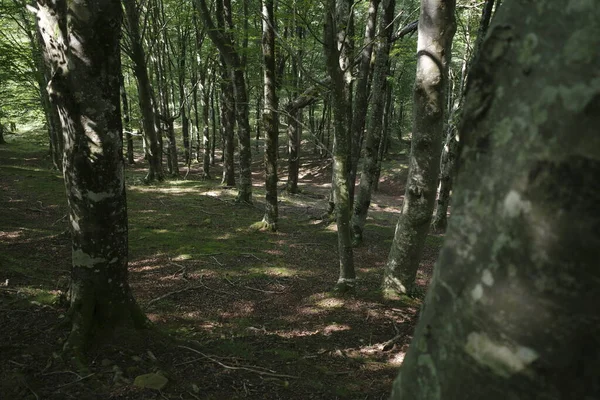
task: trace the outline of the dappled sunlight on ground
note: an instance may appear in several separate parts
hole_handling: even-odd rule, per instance
[[[381,292],[382,269],[387,259],[403,188],[385,174],[380,192],[374,195],[362,245],[353,250],[358,280],[355,293],[342,296],[332,292],[338,273],[336,224],[320,218],[325,214],[331,185],[330,166],[316,156],[309,156],[301,173],[298,194],[279,192],[280,210],[279,233],[253,232],[247,229],[264,215],[264,186],[255,178],[254,205],[235,205],[236,190],[219,186],[220,165],[210,171],[215,179],[201,180],[200,164],[194,163],[186,180],[172,180],[150,185],[143,184],[145,165],[139,156],[137,165],[127,167],[129,230],[129,277],[134,296],[156,329],[177,338],[193,341],[204,356],[161,339],[133,342],[122,348],[118,340],[109,344],[116,347],[111,355],[95,354],[94,378],[105,379],[109,390],[118,390],[135,400],[146,399],[131,391],[129,383],[114,389],[112,366],[102,370],[101,361],[110,358],[112,362],[139,357],[167,372],[171,383],[164,395],[189,399],[190,382],[195,382],[206,399],[263,398],[268,392],[273,398],[306,399],[367,398],[386,398],[413,331],[420,304],[420,299],[385,299]],[[55,327],[65,312],[59,301],[67,291],[71,252],[66,215],[63,182],[44,166],[39,165],[44,156],[25,153],[26,157],[0,157],[0,189],[7,195],[0,197],[0,216],[4,224],[0,233],[0,283],[9,278],[8,287],[0,291],[1,296],[23,296],[22,310],[33,305],[39,309],[32,315],[49,315],[48,330],[27,328],[27,338],[45,343],[43,349],[31,351],[18,330],[25,326],[17,314],[0,314],[0,338],[13,346],[5,358],[26,365],[39,377],[47,359],[62,345],[69,329]],[[431,276],[431,269],[441,242],[439,236],[429,236],[417,283],[424,288]],[[264,177],[260,160],[256,159],[254,177]],[[20,354],[32,351],[35,364],[23,361]],[[53,363],[45,373],[61,372]],[[394,176],[404,174],[403,168],[393,167]],[[146,364],[129,365],[123,360],[123,370]],[[285,165],[279,185],[285,181]],[[78,390],[88,390],[83,381]]]

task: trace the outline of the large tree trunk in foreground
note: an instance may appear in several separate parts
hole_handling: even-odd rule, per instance
[[[597,132],[600,121],[600,83],[598,76],[600,37],[600,10],[595,3],[551,0],[540,2],[506,2],[501,6],[471,73],[461,129],[461,152],[453,208],[446,239],[415,335],[394,386],[392,399],[421,400],[456,399],[599,399],[600,341],[600,270],[597,263],[600,244],[600,182],[600,143]]]
[[[362,242],[364,228],[371,199],[374,183],[378,176],[378,170],[379,166],[378,155],[381,138],[384,111],[386,104],[386,98],[387,78],[389,70],[389,54],[393,29],[393,23],[395,4],[395,0],[386,0],[382,1],[383,12],[380,27],[383,36],[378,44],[373,75],[373,94],[369,128],[366,134],[365,157],[363,165],[357,198],[353,209],[352,226],[355,244]]]
[[[409,162],[409,169],[404,200],[384,274],[384,289],[407,294],[412,290],[432,215],[436,194],[436,187],[443,134],[446,85],[452,40],[456,27],[454,15],[455,0],[422,0],[418,30],[417,67],[414,93],[413,132]]]
[[[329,0],[324,33],[324,46],[327,68],[332,84],[332,102],[334,125],[334,140],[333,169],[332,188],[338,234],[338,246],[340,269],[339,277],[335,289],[341,292],[354,290],[356,278],[354,267],[350,221],[351,215],[351,205],[349,184],[349,164],[351,160],[351,103],[351,74],[350,69],[351,51],[349,42],[352,29],[352,13],[351,2],[347,0]]]
[[[121,8],[119,0],[102,0],[89,7],[84,3],[59,2],[54,3],[38,2],[38,22],[44,36],[45,48],[51,57],[53,76],[49,84],[50,96],[57,105],[62,123],[65,147],[64,174],[70,216],[72,239],[72,277],[70,291],[70,314],[73,325],[66,347],[78,353],[89,336],[104,329],[110,330],[118,325],[144,326],[145,318],[134,300],[128,284],[127,264],[128,260],[128,230],[121,134],[122,130],[119,102],[119,85],[121,68],[119,43],[121,18]]]

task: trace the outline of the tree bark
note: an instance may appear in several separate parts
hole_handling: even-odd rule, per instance
[[[354,290],[356,278],[354,267],[350,221],[351,213],[351,201],[349,197],[349,165],[351,161],[351,82],[352,78],[350,69],[351,51],[349,39],[352,29],[352,14],[351,1],[345,0],[328,0],[326,21],[324,32],[324,45],[326,65],[332,84],[332,102],[334,129],[333,177],[332,182],[333,200],[335,205],[340,272],[336,287],[337,291],[344,292]]]
[[[223,171],[222,184],[231,187],[235,187],[234,154],[234,127],[235,121],[233,89],[228,70],[228,65],[221,60],[222,74],[220,110],[221,108],[221,121],[223,144]]]
[[[251,133],[249,121],[249,112],[247,88],[244,72],[244,65],[236,48],[231,32],[233,25],[231,17],[231,5],[229,0],[217,0],[217,19],[224,15],[228,26],[226,30],[224,26],[215,26],[208,10],[205,0],[195,0],[201,16],[207,29],[207,34],[218,50],[227,65],[234,91],[235,105],[235,115],[238,126],[239,151],[240,157],[240,184],[238,189],[237,202],[252,203],[251,155],[251,147],[250,143]]]
[[[139,27],[139,16],[135,0],[123,0],[131,46],[131,58],[134,65],[134,71],[138,84],[138,89],[140,109],[142,116],[144,135],[144,139],[146,143],[146,155],[149,165],[149,170],[145,180],[150,183],[155,180],[162,181],[164,178],[162,162],[162,148],[156,124],[156,117],[154,113],[153,96],[152,89],[147,68],[145,52],[142,43]]]
[[[125,87],[125,83],[123,73],[120,76],[120,90],[123,114],[123,119],[125,134],[125,139],[127,146],[126,154],[128,162],[131,165],[135,163],[134,157],[133,146],[133,138],[131,133],[130,116],[130,112],[128,99],[127,94]]]
[[[383,13],[380,25],[381,38],[378,44],[373,75],[372,90],[372,106],[369,118],[369,128],[366,133],[365,158],[362,169],[358,193],[353,212],[352,225],[355,245],[362,242],[364,228],[370,204],[372,191],[375,180],[378,176],[378,152],[381,140],[383,116],[386,98],[387,78],[389,70],[389,54],[393,29],[393,23],[395,4],[395,0],[382,0]]]
[[[369,85],[371,66],[371,61],[376,30],[377,16],[377,9],[381,0],[370,0],[364,38],[364,44],[361,53],[357,79],[356,79],[352,121],[352,162],[350,176],[350,198],[353,206],[354,198],[355,186],[358,164],[360,157],[368,107],[368,102],[370,91]],[[380,40],[384,41],[389,40],[383,32],[392,32],[394,26],[388,26],[393,22],[393,17],[388,24],[380,28],[380,35],[383,36]]]
[[[456,29],[454,14],[455,0],[422,0],[418,29],[417,68],[414,92],[413,132],[409,162],[409,169],[404,200],[384,274],[384,289],[402,293],[411,293],[431,219],[435,200],[444,122],[446,82],[453,35]]]
[[[266,204],[265,213],[260,228],[273,231],[277,231],[278,215],[277,184],[278,179],[277,174],[278,139],[279,132],[278,123],[278,101],[276,89],[275,46],[275,31],[274,4],[273,0],[263,0],[262,9],[263,28],[262,47],[263,49],[264,107],[262,115],[265,134],[265,152],[264,156],[265,168],[266,190]]]
[[[121,133],[122,129],[119,102],[119,85],[121,69],[119,40],[122,12],[119,0],[99,0],[92,7],[86,4],[62,1],[49,2],[39,0],[37,15],[46,50],[50,56],[53,74],[48,88],[52,99],[57,105],[61,119],[65,145],[64,176],[69,209],[72,239],[72,268],[70,292],[70,314],[72,321],[72,331],[64,347],[79,354],[91,334],[113,329],[116,325],[145,326],[146,320],[135,301],[128,284],[127,264],[128,260],[128,229]]]
[[[597,306],[600,302],[600,272],[598,268],[600,184],[600,143],[596,132],[600,122],[600,83],[596,69],[600,62],[600,36],[591,33],[600,30],[600,11],[594,2],[565,3],[558,0],[548,0],[540,3],[505,2],[498,12],[473,67],[467,90],[463,119],[460,126],[461,147],[452,218],[415,335],[393,388],[392,398],[416,400],[461,399],[592,399],[600,397],[599,368],[600,324]]]

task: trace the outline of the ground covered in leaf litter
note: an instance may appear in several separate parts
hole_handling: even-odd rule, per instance
[[[185,178],[152,185],[143,185],[144,161],[127,168],[130,233],[130,280],[136,297],[156,329],[143,333],[119,332],[112,338],[103,340],[88,350],[88,371],[80,371],[61,359],[61,348],[69,332],[65,319],[64,295],[68,287],[70,260],[70,240],[67,229],[64,187],[59,173],[52,171],[39,137],[37,145],[33,139],[21,137],[0,148],[0,313],[0,399],[385,399],[412,335],[420,302],[412,299],[383,299],[379,289],[401,198],[403,176],[386,176],[373,202],[363,245],[355,250],[355,263],[360,282],[355,295],[338,296],[331,292],[338,269],[335,225],[321,218],[326,208],[330,169],[311,154],[300,177],[301,194],[291,196],[281,192],[279,233],[252,232],[249,225],[261,219],[264,194],[261,185],[260,155],[256,155],[254,205],[234,204],[235,191],[220,187],[218,179],[203,179],[194,163]],[[428,281],[442,238],[430,235],[418,279],[422,290]],[[152,373],[168,379],[163,389],[143,389],[133,384],[137,377]],[[221,176],[218,164],[211,173],[215,177]]]

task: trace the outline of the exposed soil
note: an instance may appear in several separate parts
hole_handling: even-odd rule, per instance
[[[70,239],[67,228],[64,188],[59,174],[51,169],[44,152],[40,148],[14,141],[0,147],[0,399],[386,399],[413,332],[420,301],[411,298],[385,299],[379,291],[383,265],[387,258],[400,203],[404,179],[383,176],[379,192],[374,197],[363,245],[355,250],[355,263],[360,282],[354,295],[338,296],[331,292],[338,273],[335,225],[318,218],[325,213],[330,182],[330,168],[312,154],[305,155],[300,180],[301,194],[289,195],[281,191],[279,233],[253,232],[248,227],[262,218],[263,201],[261,154],[255,155],[254,205],[234,204],[235,191],[220,187],[218,179],[203,180],[197,163],[193,163],[186,177],[152,185],[142,184],[145,168],[142,158],[127,170],[130,229],[130,281],[136,297],[155,328],[145,332],[122,331],[111,337],[100,337],[88,352],[88,369],[82,372],[63,360],[60,352],[70,329],[65,321],[64,295],[68,287],[70,260]],[[441,236],[430,236],[417,281],[424,290],[441,243]],[[132,385],[136,376],[157,371],[169,380],[163,390],[142,389]],[[215,177],[221,177],[218,164],[210,173]],[[287,172],[283,167],[280,173],[283,185]]]

